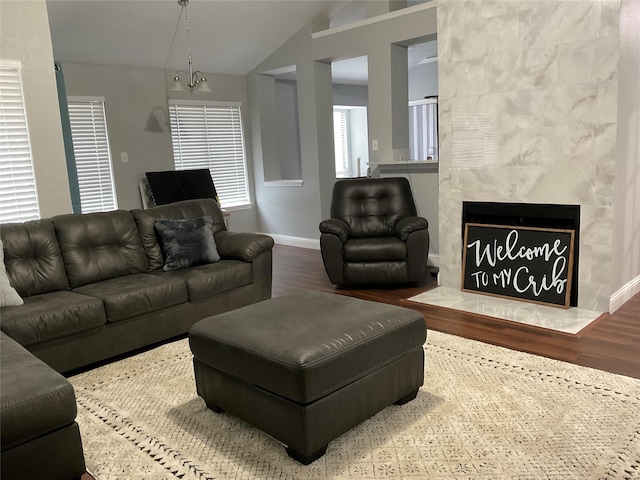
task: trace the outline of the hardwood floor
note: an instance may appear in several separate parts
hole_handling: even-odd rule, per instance
[[[274,249],[273,290],[274,297],[303,290],[318,290],[408,307],[423,312],[430,329],[509,348],[640,379],[640,293],[634,297],[612,315],[605,314],[577,335],[567,334],[474,314],[443,308],[407,302],[407,298],[435,287],[435,279],[428,274],[420,286],[407,288],[369,289],[365,290],[337,288],[329,283],[319,251],[288,246],[276,245]]]

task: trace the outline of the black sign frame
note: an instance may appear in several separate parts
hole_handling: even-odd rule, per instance
[[[465,223],[461,283],[462,291],[564,308],[569,308],[574,257],[574,242],[575,230],[474,223]]]

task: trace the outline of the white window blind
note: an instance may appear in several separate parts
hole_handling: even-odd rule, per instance
[[[116,210],[117,206],[104,105],[104,99],[87,97],[68,97],[68,106],[73,145],[77,172],[81,206],[82,213]]]
[[[240,103],[228,103],[170,100],[169,104],[174,160],[176,170],[209,168],[222,207],[227,207],[245,205],[250,203]]]
[[[0,223],[19,222],[38,219],[40,215],[38,205],[28,127],[24,105],[20,72],[19,67],[7,66],[0,66]]]
[[[430,98],[424,100],[409,102],[409,134],[410,160],[429,160],[438,161],[438,155],[437,113],[437,98]]]
[[[335,164],[336,174],[340,176],[349,172],[349,159],[348,126],[348,111],[334,109],[333,113],[334,133]]]

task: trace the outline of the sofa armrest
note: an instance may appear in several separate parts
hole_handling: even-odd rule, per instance
[[[337,235],[343,244],[350,238],[351,234],[350,227],[343,221],[335,218],[331,218],[320,222],[319,229],[322,234],[330,234]]]
[[[404,241],[406,241],[410,234],[416,231],[423,230],[428,230],[428,222],[425,218],[414,216],[406,217],[398,221],[395,227],[395,234],[399,237]]]
[[[69,381],[4,333],[0,333],[0,364],[1,394],[0,398],[1,440],[3,451],[47,434],[58,429],[71,424],[75,421],[77,410],[73,388]]]
[[[222,231],[215,234],[214,237],[218,251],[222,259],[235,259],[250,262],[261,253],[272,249],[274,245],[274,241],[270,236],[252,233]]]

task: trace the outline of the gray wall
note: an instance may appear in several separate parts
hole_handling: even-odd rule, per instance
[[[254,157],[256,195],[259,200],[259,229],[266,232],[316,241],[319,237],[318,223],[329,216],[331,192],[335,179],[332,120],[332,106],[334,102],[332,90],[330,61],[367,55],[369,70],[368,103],[369,115],[369,138],[378,140],[379,150],[369,152],[370,162],[387,162],[396,160],[400,153],[408,157],[408,76],[405,45],[425,40],[436,33],[435,5],[412,10],[412,14],[386,17],[383,21],[369,23],[352,29],[312,36],[311,27],[302,29],[277,51],[250,73],[248,82],[251,111],[252,145]],[[270,126],[262,119],[270,117],[263,109],[270,107],[261,87],[262,73],[285,68],[295,64],[297,74],[303,185],[298,187],[265,185],[265,174],[278,159],[272,157],[274,149],[264,148]],[[414,178],[414,188],[422,188]]]
[[[613,251],[613,265],[612,292],[615,298],[611,301],[614,310],[640,290],[640,35],[638,29],[640,22],[640,1],[625,0],[621,3],[620,22],[620,67],[619,71],[617,161],[614,199],[615,213],[614,223],[615,241]]]
[[[280,174],[282,179],[302,179],[298,122],[297,82],[293,81],[276,80],[275,83],[276,94],[277,116],[274,122],[277,126],[280,163]]]
[[[436,60],[434,62],[416,65],[409,70],[409,101],[425,99],[425,97],[438,95],[438,65]]]
[[[174,98],[241,102],[246,136],[246,145],[250,147],[249,141],[247,96],[244,78],[235,76],[206,74],[212,93],[167,92],[173,76],[160,69],[63,63],[63,71],[68,96],[99,96],[105,98],[105,107],[118,204],[121,209],[141,208],[141,203],[138,186],[146,171],[174,170],[171,137],[168,122],[168,110],[167,96]],[[253,231],[255,227],[255,208],[231,212],[231,229]],[[149,132],[145,130],[149,116],[153,112],[161,124],[163,132]],[[128,153],[128,163],[121,163],[121,152]],[[251,150],[247,147],[248,167],[251,173]]]
[[[352,106],[368,106],[368,90],[367,86],[336,84],[333,85],[333,105]]]
[[[46,5],[44,1],[3,1],[0,5],[0,59],[10,62],[17,61],[21,63],[23,93],[30,138],[39,206],[41,218],[72,212],[56,85],[53,56]]]

